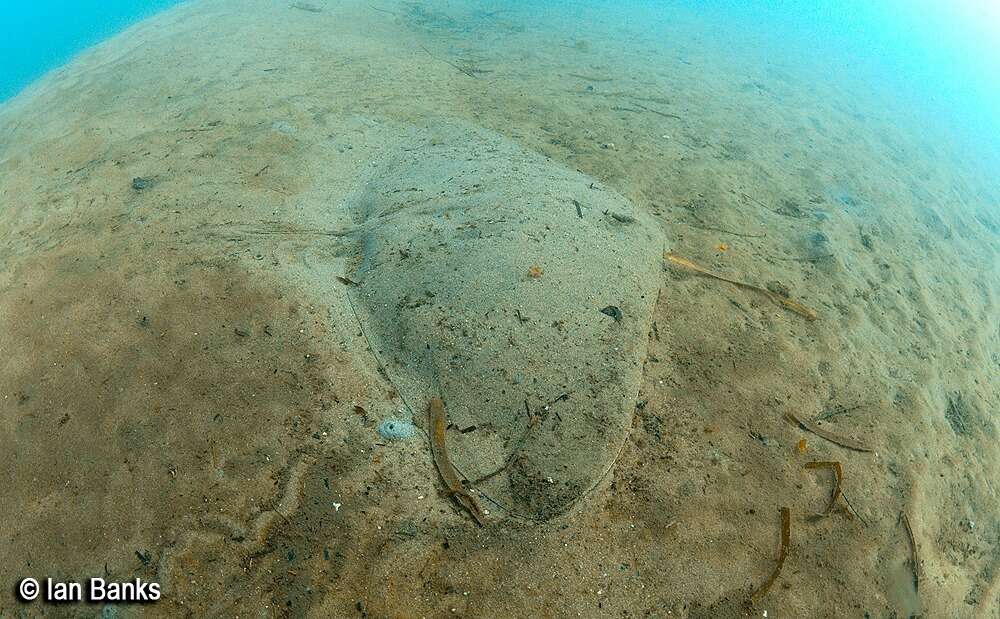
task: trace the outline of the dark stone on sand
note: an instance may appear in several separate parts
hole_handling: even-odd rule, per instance
[[[829,238],[823,233],[819,231],[815,231],[807,236],[806,241],[806,253],[808,258],[814,261],[827,259],[833,256],[833,250]]]
[[[138,191],[142,191],[149,188],[153,186],[154,180],[149,178],[139,177],[134,177],[131,185],[134,190]]]
[[[613,318],[615,322],[619,322],[623,319],[623,315],[621,310],[618,306],[609,305],[599,311]]]

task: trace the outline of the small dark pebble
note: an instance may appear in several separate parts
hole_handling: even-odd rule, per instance
[[[830,240],[824,233],[817,231],[810,233],[806,238],[806,253],[808,258],[813,261],[824,260],[833,256],[833,252]]]
[[[133,189],[137,191],[141,191],[149,188],[153,186],[154,180],[149,178],[139,177],[134,177],[131,185]]]
[[[613,318],[616,322],[620,322],[623,318],[623,314],[620,308],[616,306],[610,305],[600,310],[602,314],[605,314]]]

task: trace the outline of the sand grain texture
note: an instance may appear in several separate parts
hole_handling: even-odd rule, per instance
[[[854,81],[822,58],[788,55],[751,32],[668,5],[624,19],[609,5],[578,4],[575,16],[512,4],[500,11],[473,3],[311,2],[312,11],[262,0],[201,0],[177,6],[86,52],[0,107],[0,463],[5,495],[0,505],[0,583],[28,575],[159,579],[166,598],[155,606],[116,609],[119,616],[738,617],[780,553],[779,507],[791,510],[791,543],[778,579],[755,608],[772,616],[997,617],[1000,576],[999,468],[1000,346],[998,175],[947,133],[868,81]],[[483,499],[491,523],[480,529],[446,495],[423,437],[386,442],[374,430],[381,420],[422,413],[431,396],[444,396],[449,415],[448,447],[457,466],[474,479],[522,452],[510,468],[480,485],[521,518]],[[660,265],[665,249],[732,280],[754,283],[817,311],[811,322],[756,292]],[[809,460],[843,463],[842,493],[865,519],[807,518],[830,498],[829,478],[803,469]],[[845,450],[786,421],[788,412],[830,433],[860,440],[872,453]],[[897,516],[906,511],[921,562],[916,590],[908,535]],[[93,616],[93,606],[59,606],[55,616]],[[23,612],[12,598],[0,596],[0,616]]]

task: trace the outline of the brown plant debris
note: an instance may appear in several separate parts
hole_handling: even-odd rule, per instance
[[[914,590],[918,592],[920,579],[920,566],[917,547],[909,519],[904,510],[901,514],[901,519],[904,525],[910,546],[911,552],[911,564],[914,580]]]
[[[789,411],[786,415],[789,420],[797,424],[804,429],[843,447],[862,452],[874,452],[874,450],[856,441],[827,431],[810,422],[804,420]]]
[[[752,604],[756,605],[759,600],[766,594],[777,579],[787,556],[790,543],[790,509],[787,507],[781,507],[781,544],[779,554],[776,565],[772,573],[766,581],[759,587],[751,593],[750,599]]]
[[[424,46],[419,46],[431,57],[447,64],[469,77],[476,79],[477,77],[476,73],[485,72],[491,72],[487,70],[481,70],[470,67],[464,67],[451,61],[446,58],[438,56],[433,53]]]
[[[297,2],[290,5],[291,8],[313,13],[318,13],[322,12],[322,9],[310,3],[304,2]]]
[[[842,488],[841,495],[845,501],[849,510],[844,510],[845,515],[847,515],[852,521],[854,516],[857,516],[866,527],[868,526],[868,523],[858,510],[854,507],[847,495]]]
[[[672,263],[689,269],[701,275],[729,283],[738,287],[758,292],[784,308],[796,313],[811,321],[816,320],[818,316],[815,311],[789,298],[761,287],[731,279],[721,276],[671,252],[664,252],[664,258]]]
[[[842,464],[838,461],[812,461],[805,464],[805,468],[810,469],[819,469],[823,468],[832,469],[835,474],[835,480],[834,487],[829,504],[823,514],[828,514],[833,511],[840,496],[843,476]]]
[[[429,407],[429,414],[430,440],[434,462],[447,488],[449,495],[473,517],[479,526],[485,526],[485,514],[476,499],[463,485],[456,470],[448,458],[445,439],[446,419],[447,415],[445,410],[443,401],[439,398],[432,398]]]

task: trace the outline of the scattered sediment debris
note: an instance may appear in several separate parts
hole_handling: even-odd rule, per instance
[[[650,108],[637,102],[633,100],[631,104],[636,107],[643,111],[649,112],[660,116],[665,118],[678,119],[682,119],[682,116],[676,114],[664,112],[656,109]]]
[[[836,416],[849,413],[860,408],[861,404],[851,406],[837,405],[824,411],[815,417],[815,421],[824,421]]]
[[[424,46],[419,46],[430,56],[435,59],[445,63],[471,78],[478,79],[478,74],[485,73],[491,73],[493,70],[481,69],[473,65],[464,63],[461,65],[451,61],[441,56],[436,55]]]
[[[718,232],[743,238],[766,238],[766,233],[755,234],[749,233],[738,232],[724,228],[708,225],[697,219],[697,223],[679,221],[680,224],[702,230]]]

